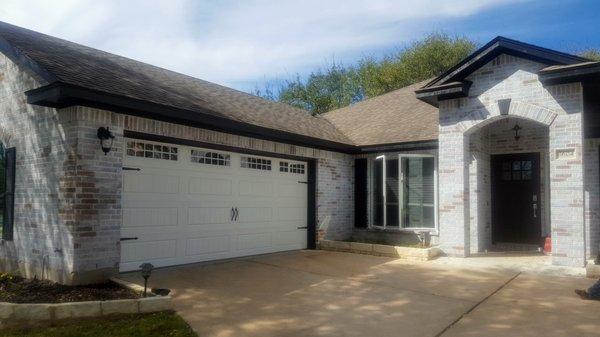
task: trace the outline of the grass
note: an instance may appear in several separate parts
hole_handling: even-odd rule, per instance
[[[60,325],[49,327],[42,327],[22,329],[3,329],[0,333],[0,337],[98,337],[102,336],[119,337],[141,336],[150,337],[198,337],[182,318],[177,315],[173,312],[159,312],[161,313],[126,315],[122,315],[91,320],[82,320],[60,323]]]

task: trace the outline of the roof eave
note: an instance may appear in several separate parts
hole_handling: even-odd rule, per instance
[[[565,69],[551,70],[541,70],[538,74],[539,81],[546,85],[552,85],[577,82],[582,82],[593,79],[600,79],[600,63],[596,63],[587,65]]]
[[[436,107],[439,107],[439,101],[450,99],[463,97],[467,97],[469,93],[469,89],[472,83],[473,82],[467,81],[466,81],[442,85],[439,86],[422,88],[415,91],[416,97],[421,100],[427,103]]]
[[[426,84],[425,88],[437,86],[453,81],[461,81],[478,68],[489,62],[494,58],[501,54],[507,54],[546,64],[571,64],[588,61],[584,58],[536,46],[502,37],[497,37],[473,53],[455,66],[433,80]]]
[[[116,95],[59,82],[54,82],[48,85],[25,92],[29,104],[37,105],[55,108],[64,108],[72,106],[84,106],[108,110],[123,114],[148,118],[179,124],[189,125],[222,132],[297,145],[346,153],[356,153],[358,148],[354,144],[341,143],[259,126],[233,120],[223,117],[215,116],[214,112],[207,111],[192,111]]]

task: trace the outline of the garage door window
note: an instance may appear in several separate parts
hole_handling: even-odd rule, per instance
[[[222,166],[230,166],[230,155],[221,153],[204,151],[198,150],[191,150],[191,161],[195,163]]]
[[[305,172],[305,165],[303,164],[296,163],[280,162],[280,172],[287,172],[300,174],[304,174]]]
[[[253,157],[242,156],[241,159],[241,167],[244,168],[254,169],[261,170],[271,170],[272,163],[271,160],[263,158]]]
[[[127,144],[127,155],[129,156],[158,159],[178,161],[178,151],[177,147],[167,146],[140,142],[129,141]]]

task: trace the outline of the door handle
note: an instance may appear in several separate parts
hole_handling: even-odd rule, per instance
[[[234,221],[237,221],[239,216],[239,211],[237,207],[235,207],[234,216]]]
[[[232,206],[230,213],[230,221],[234,221],[235,212],[233,207]]]
[[[533,217],[536,218],[537,218],[537,203],[533,203]]]
[[[301,227],[297,227],[297,229],[308,229],[308,227],[306,226],[299,226]]]
[[[119,241],[127,241],[136,240],[139,238],[137,237],[124,237],[119,239],[121,240]]]

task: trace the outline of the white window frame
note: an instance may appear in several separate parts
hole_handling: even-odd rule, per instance
[[[374,228],[387,230],[411,232],[419,232],[428,231],[434,233],[439,233],[439,227],[438,192],[439,188],[438,181],[438,159],[436,155],[432,154],[412,154],[398,153],[400,154],[387,155],[385,154],[379,155],[372,160],[373,162],[377,160],[383,160],[382,168],[383,172],[382,180],[383,206],[383,213],[382,215],[383,225],[377,225],[373,224],[374,218],[374,210],[375,206],[374,201],[370,203],[371,205],[371,219],[369,227]],[[406,227],[402,215],[404,211],[404,198],[403,191],[404,175],[402,171],[402,167],[401,163],[403,158],[410,158],[434,158],[434,164],[434,227]],[[398,208],[399,226],[387,226],[387,214],[386,169],[386,159],[395,157],[397,155],[399,171],[400,170],[398,179],[399,189],[399,206]],[[374,165],[369,166],[374,170]],[[369,176],[374,178],[374,173]]]

